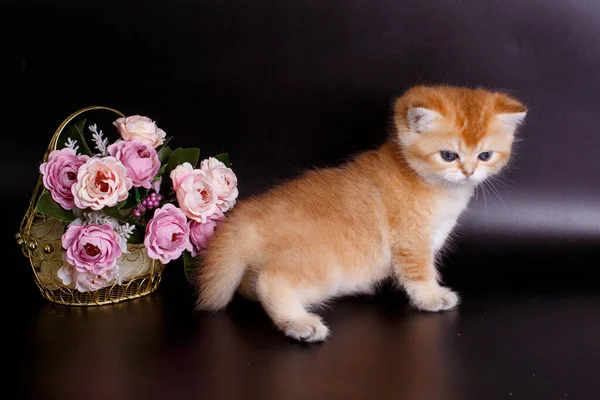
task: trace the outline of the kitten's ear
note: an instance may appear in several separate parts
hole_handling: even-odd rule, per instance
[[[435,111],[426,108],[420,107],[412,107],[408,109],[406,117],[408,126],[409,126],[410,130],[416,133],[421,133],[425,132],[429,130],[435,125],[436,121],[442,117],[440,114]]]
[[[514,135],[517,129],[524,121],[527,111],[511,113],[500,113],[496,115],[497,120],[499,121],[501,125],[510,135]]]

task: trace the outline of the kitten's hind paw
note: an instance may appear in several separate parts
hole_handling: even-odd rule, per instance
[[[318,316],[310,314],[303,317],[283,322],[280,327],[286,335],[297,340],[309,342],[318,342],[323,341],[329,336],[329,329],[323,324]]]
[[[427,311],[436,312],[454,308],[459,302],[459,295],[447,288],[437,285],[438,284],[433,285],[425,283],[412,283],[407,285],[406,286],[407,292],[411,300],[411,302],[416,308]]]

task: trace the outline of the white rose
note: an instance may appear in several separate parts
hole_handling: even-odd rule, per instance
[[[174,185],[175,191],[179,206],[185,213],[189,219],[199,222],[204,223],[214,214],[218,211],[217,202],[218,198],[211,185],[207,174],[201,170],[195,169],[184,175],[172,174]]]
[[[201,170],[205,172],[208,175],[210,183],[218,199],[217,204],[219,208],[223,213],[234,207],[239,193],[237,186],[237,178],[231,169],[226,167],[224,163],[212,157],[201,162]]]
[[[143,116],[135,115],[129,117],[117,119],[113,124],[116,126],[123,140],[128,141],[136,140],[154,148],[156,148],[164,143],[164,139],[166,134],[162,129],[158,128],[156,124],[149,118]]]

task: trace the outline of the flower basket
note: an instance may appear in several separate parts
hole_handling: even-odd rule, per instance
[[[52,137],[40,168],[40,175],[17,237],[17,243],[30,262],[36,284],[45,300],[64,305],[85,306],[110,304],[147,295],[158,289],[165,264],[183,256],[186,277],[193,266],[193,258],[203,251],[218,222],[225,218],[225,212],[233,207],[237,194],[237,181],[229,166],[228,154],[222,154],[202,161],[201,168],[196,169],[199,159],[199,149],[172,149],[167,146],[170,138],[147,117],[127,117],[115,109],[101,106],[92,106],[77,111],[62,122]],[[89,115],[94,117],[93,121],[110,119],[120,135],[112,144],[95,123],[86,127]],[[94,151],[88,142],[96,144]]]

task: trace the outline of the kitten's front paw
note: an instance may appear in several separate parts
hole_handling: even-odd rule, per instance
[[[416,308],[427,311],[436,312],[453,308],[459,303],[459,296],[454,292],[449,289],[436,284],[434,285],[426,283],[413,283],[406,285],[407,292],[411,300],[411,302]]]
[[[329,334],[329,329],[323,324],[318,316],[314,315],[308,315],[304,317],[292,320],[288,320],[281,324],[281,328],[287,336],[299,340],[309,342],[315,342],[324,341]]]

